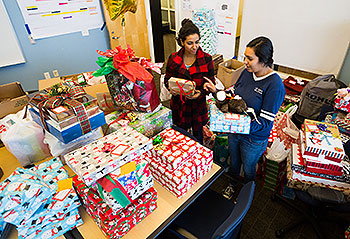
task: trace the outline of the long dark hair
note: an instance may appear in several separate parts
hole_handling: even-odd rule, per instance
[[[255,55],[259,58],[259,62],[263,63],[264,65],[272,68],[273,62],[273,46],[271,40],[266,37],[262,36],[258,37],[249,42],[246,47],[250,47],[250,48],[254,49]]]
[[[178,44],[178,45],[182,47],[181,42],[181,41],[183,42],[185,41],[187,36],[194,34],[198,34],[198,35],[200,39],[200,34],[199,29],[190,19],[186,18],[184,19],[183,19],[181,23],[181,27],[178,33],[178,35],[176,39]]]

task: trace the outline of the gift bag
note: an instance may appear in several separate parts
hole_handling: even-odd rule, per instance
[[[141,65],[136,57],[135,59],[134,52],[129,47],[123,50],[120,46],[113,50],[108,50],[105,52],[97,51],[99,54],[107,57],[99,57],[97,63],[101,68],[92,74],[95,76],[105,75],[107,84],[111,95],[113,98],[115,105],[120,108],[137,111],[146,112],[152,112],[159,106],[160,102],[153,77],[151,73],[147,71],[145,67],[153,70],[155,68],[149,68],[150,62],[142,61],[145,66]]]
[[[299,130],[296,126],[292,121],[291,118],[292,116],[296,111],[298,107],[295,105],[291,107],[285,112],[284,113],[279,111],[276,116],[274,123],[273,129],[271,130],[275,130],[277,133],[277,137],[282,141],[284,141],[284,144],[287,149],[290,149],[292,144],[295,143],[297,139],[299,134]]]
[[[226,134],[220,134],[222,135],[218,135],[215,137],[213,155],[213,159],[215,163],[225,168],[226,170],[229,166],[229,154],[228,139],[228,135]]]

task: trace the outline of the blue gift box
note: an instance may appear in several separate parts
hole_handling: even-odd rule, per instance
[[[49,132],[56,137],[65,144],[83,135],[83,133],[79,122],[76,123],[61,129],[57,126],[53,120],[45,120]],[[91,130],[93,130],[105,124],[105,119],[103,111],[100,111],[100,112],[96,114],[89,117],[90,124],[91,126]],[[35,110],[31,108],[30,107],[29,111],[34,121],[43,127],[40,117],[39,113]]]
[[[215,104],[211,104],[210,107],[210,122],[209,126],[210,131],[229,133],[248,134],[249,134],[250,130],[250,124],[251,120],[249,116],[244,114],[224,113],[217,108]]]

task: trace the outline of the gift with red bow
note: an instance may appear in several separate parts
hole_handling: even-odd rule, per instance
[[[122,49],[120,45],[113,50],[108,50],[104,52],[97,50],[97,53],[105,57],[98,57],[97,63],[101,68],[93,73],[94,76],[100,76],[105,75],[108,87],[111,94],[116,105],[121,108],[126,109],[145,112],[151,112],[155,110],[160,103],[153,76],[149,71],[153,70],[154,71],[159,72],[161,66],[144,59],[135,57],[133,50],[129,47],[126,49]]]

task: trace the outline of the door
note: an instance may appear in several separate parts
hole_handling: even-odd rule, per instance
[[[111,49],[113,49],[121,44],[122,48],[126,48],[128,43],[134,51],[136,56],[150,58],[150,53],[149,40],[148,27],[146,15],[145,4],[144,0],[138,0],[136,13],[128,12],[125,13],[125,25],[124,30],[121,24],[121,17],[119,17],[114,21],[111,20],[104,4],[102,0],[102,2],[107,28],[109,32],[110,41]]]

